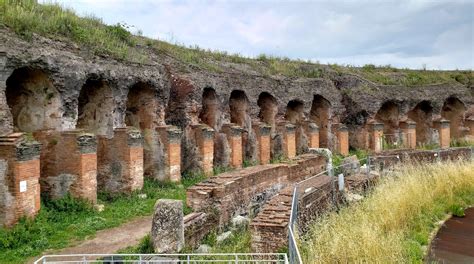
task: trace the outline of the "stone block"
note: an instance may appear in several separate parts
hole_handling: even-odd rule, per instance
[[[150,235],[155,253],[178,253],[184,246],[184,224],[183,205],[181,200],[159,199],[155,205],[155,211],[153,217],[152,226]]]

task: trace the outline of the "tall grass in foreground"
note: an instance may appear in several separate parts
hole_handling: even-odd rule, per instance
[[[337,213],[332,213],[315,223],[302,244],[304,263],[358,263],[362,262],[377,263],[415,263],[422,262],[424,251],[429,242],[429,235],[446,214],[452,212],[459,213],[459,208],[474,205],[474,161],[426,165],[404,166],[391,175],[383,178],[381,182],[369,196],[359,203],[344,208]]]

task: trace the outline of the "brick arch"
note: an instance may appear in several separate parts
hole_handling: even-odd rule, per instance
[[[59,129],[61,126],[61,119],[63,112],[62,101],[59,93],[46,73],[39,69],[24,67],[14,70],[6,82],[6,99],[12,115],[14,130],[18,131],[29,132],[48,129]]]
[[[128,92],[126,108],[126,112],[125,123],[128,126],[133,126],[142,130],[149,129],[155,129],[163,121],[158,113],[160,108],[157,98],[155,89],[150,85],[142,82],[138,82],[131,87]]]
[[[86,130],[86,131],[100,135],[111,135],[113,132],[113,119],[114,103],[112,91],[107,81],[99,79],[88,79],[81,89],[78,101],[78,118],[76,127]]]
[[[399,121],[400,111],[399,106],[396,102],[392,101],[385,101],[381,106],[375,116],[375,119],[379,122],[384,124],[384,134],[393,135],[397,133],[399,126]],[[395,138],[392,136],[388,137],[391,138]]]
[[[294,99],[289,101],[286,108],[285,119],[290,122],[293,123],[298,123],[304,120],[304,103],[303,101],[298,99]]]
[[[275,126],[275,119],[278,112],[278,104],[276,99],[274,96],[267,92],[262,92],[259,96],[257,101],[257,105],[261,108],[258,115],[261,120],[262,121],[272,126],[272,127]]]
[[[416,138],[417,144],[425,144],[430,142],[431,136],[431,130],[433,119],[433,106],[431,102],[426,100],[423,100],[417,104],[414,108],[407,113],[408,118],[416,122]]]
[[[320,146],[325,148],[329,147],[330,137],[330,131],[332,115],[332,110],[331,103],[327,99],[317,93],[315,96],[314,94],[310,114],[310,119],[316,123],[319,127],[320,137]]]
[[[202,98],[202,109],[199,115],[199,117],[202,122],[215,129],[217,129],[219,116],[220,116],[220,112],[219,101],[215,89],[210,87],[206,87],[203,91]]]
[[[249,100],[245,92],[241,90],[233,90],[231,93],[229,100],[229,104],[230,112],[231,122],[239,125],[240,126],[244,126],[246,121],[246,118],[248,114],[249,104]]]
[[[461,130],[463,126],[463,121],[465,113],[467,109],[464,103],[456,97],[452,96],[447,98],[444,102],[441,112],[441,116],[446,119],[450,121],[450,130],[451,138],[460,138],[462,135]]]

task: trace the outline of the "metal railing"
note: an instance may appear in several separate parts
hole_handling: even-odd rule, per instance
[[[82,264],[96,263],[111,264],[125,263],[148,264],[155,263],[178,264],[209,263],[256,263],[269,264],[273,263],[278,264],[289,264],[287,254],[281,253],[216,253],[214,254],[82,254],[60,255],[46,255],[35,261],[34,264],[39,264],[54,263],[59,264],[63,263]]]

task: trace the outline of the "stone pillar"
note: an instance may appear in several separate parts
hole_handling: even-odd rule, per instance
[[[226,134],[229,144],[231,152],[230,165],[235,168],[241,168],[242,166],[243,158],[242,135],[242,128],[232,123],[228,123],[230,124],[224,124],[222,128],[222,131]]]
[[[450,122],[447,120],[442,118],[434,122],[435,123],[435,127],[438,131],[439,135],[439,142],[440,148],[449,148],[450,146]]]
[[[208,176],[214,175],[213,174],[214,150],[214,130],[210,127],[204,124],[194,125],[193,127],[195,135],[195,139],[199,150],[201,161],[200,165],[203,172]]]
[[[306,122],[305,130],[308,137],[308,147],[311,148],[319,148],[319,128],[316,123],[310,122]]]
[[[474,138],[474,116],[470,116],[472,117],[466,118],[465,122],[466,126],[469,130],[468,135],[473,136]]]
[[[0,184],[5,184],[0,187],[0,226],[13,226],[22,217],[34,217],[40,209],[40,186],[39,182],[40,174],[40,144],[35,141],[27,139],[23,133],[14,133],[0,137],[0,159],[4,160],[0,173]]]
[[[339,124],[337,130],[337,148],[336,152],[341,155],[346,156],[349,154],[349,134],[347,126],[343,125],[344,124]]]
[[[369,142],[370,148],[373,152],[377,153],[382,151],[383,147],[383,144],[382,139],[384,126],[383,123],[373,122],[367,125],[369,125]]]
[[[135,190],[141,189],[143,186],[144,169],[143,156],[143,138],[141,134],[137,129],[131,127],[129,128],[115,128],[113,138],[107,138],[104,136],[98,136],[98,147],[97,151],[98,161],[98,171],[97,180],[99,189],[112,193],[129,193]]]
[[[59,199],[69,194],[74,197],[84,199],[89,201],[95,203],[97,199],[97,144],[96,137],[92,134],[88,134],[81,130],[55,131],[50,130],[48,131],[38,131],[34,132],[34,136],[42,143],[41,160],[41,176],[40,181],[42,193],[46,194],[52,199]]]
[[[286,122],[282,122],[278,124],[279,129],[281,132],[283,136],[283,153],[285,157],[290,159],[295,157],[296,155],[296,150],[295,125]]]
[[[181,182],[181,143],[182,131],[178,128],[174,126],[166,125],[157,127],[157,131],[160,137],[163,147],[165,158],[164,165],[165,163],[165,179],[174,182]]]
[[[417,148],[416,147],[416,122],[409,120],[405,120],[407,121],[400,121],[399,125],[402,130],[403,134],[403,140],[405,143],[406,147],[413,149]]]
[[[271,133],[271,126],[268,125],[264,123],[258,122],[254,122],[252,126],[257,138],[258,146],[258,159],[261,165],[267,164],[270,162],[271,144],[270,131]]]
[[[153,217],[150,237],[154,248],[154,252],[158,254],[167,253],[178,253],[184,246],[184,224],[183,205],[181,200],[159,199],[155,205],[155,211]]]

